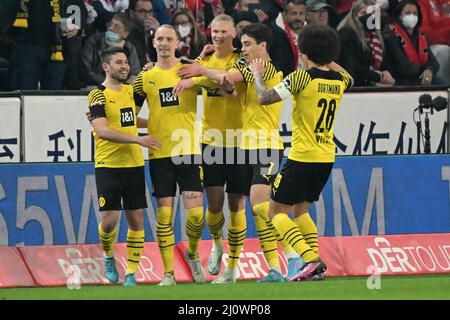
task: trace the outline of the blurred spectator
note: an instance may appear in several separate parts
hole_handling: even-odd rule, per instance
[[[423,31],[428,35],[429,39],[431,45],[442,44],[450,46],[450,0],[418,0],[419,5],[420,5],[423,17]]]
[[[88,13],[84,5],[82,0],[76,1],[64,1],[62,10],[66,13],[68,5],[75,4],[80,8],[81,18],[79,22],[72,21],[72,17],[63,16],[61,23],[62,39],[64,61],[66,62],[66,68],[63,86],[64,89],[73,90],[78,90],[83,86],[80,80],[81,68],[82,43],[84,32],[87,28]],[[80,23],[79,27],[75,23]]]
[[[7,33],[2,33],[4,34],[0,34],[0,91],[10,91],[13,89],[12,82],[12,74],[14,62],[15,55],[13,53],[14,49],[14,45],[12,41]]]
[[[153,46],[153,37],[156,30],[160,25],[159,21],[154,17],[153,2],[154,0],[132,0],[130,3],[130,7],[128,12],[130,17],[134,23],[134,27],[127,40],[133,44],[136,49],[140,65],[142,68],[147,62],[151,61],[155,62],[157,60],[155,48]]]
[[[426,36],[421,29],[422,16],[418,4],[415,0],[403,0],[398,6],[396,13],[396,19],[384,31],[384,38],[386,50],[386,55],[389,56],[391,74],[396,80],[396,85],[421,85],[428,86],[432,84],[442,84],[434,77],[439,69],[439,64],[430,49]]]
[[[191,59],[195,59],[201,52],[203,48],[207,43],[207,40],[205,36],[201,31],[194,18],[192,14],[188,9],[184,8],[177,8],[172,14],[171,25],[175,27],[181,37],[179,46],[178,51],[179,57],[184,58]]]
[[[294,71],[295,69],[295,58],[293,49],[292,49],[290,41],[286,32],[276,24],[275,20],[281,7],[272,0],[269,2],[266,0],[251,0],[251,3],[242,0],[240,1],[241,9],[239,13],[244,12],[248,12],[256,16],[259,22],[265,24],[271,29],[273,37],[272,44],[269,49],[269,54],[275,67],[279,70],[282,71],[285,76]],[[252,5],[256,6],[254,10],[252,12]]]
[[[91,25],[95,20],[98,15],[94,8],[90,3],[92,1],[88,0],[84,0],[84,4],[87,12],[88,13],[87,22],[88,25]]]
[[[59,1],[47,1],[31,0],[23,3],[11,30],[11,35],[17,46],[17,76],[15,80],[15,88],[25,90],[35,90],[39,88],[46,90],[58,90],[62,88],[67,65],[73,64],[69,70],[76,79],[78,73],[75,69],[77,61],[74,56],[80,57],[74,45],[79,40],[82,26],[85,22],[86,14],[82,0],[66,0],[61,7]],[[68,14],[74,12],[67,12],[67,8],[72,5],[76,5],[80,9],[81,17],[75,21],[68,19]]]
[[[294,54],[294,69],[298,69],[299,66],[300,54],[298,47],[298,35],[303,28],[306,24],[306,4],[304,0],[287,0],[284,7],[283,11],[283,15],[284,29],[287,35],[292,49]]]
[[[422,31],[426,33],[428,37],[431,50],[440,64],[440,70],[438,74],[439,75],[446,79],[447,83],[450,83],[450,0],[418,0],[422,13],[423,18],[422,27]]]
[[[133,27],[133,25],[126,14],[120,13],[113,16],[113,18],[107,27],[107,32],[103,33],[94,34],[89,37],[83,47],[82,59],[84,71],[83,74],[83,79],[87,86],[96,86],[102,83],[105,78],[104,72],[102,67],[101,56],[102,52],[111,47],[122,47],[127,53],[128,60],[130,67],[130,74],[129,83],[133,81],[135,76],[139,73],[141,69],[135,47],[130,42],[126,40]]]
[[[356,0],[335,0],[335,6],[337,17],[337,22],[339,23],[347,14],[350,10],[353,4]],[[380,0],[388,2],[390,0]]]
[[[0,1],[0,35],[4,33],[12,24],[16,18],[17,12],[20,10],[21,2],[20,0],[9,0],[5,1]]]
[[[195,18],[196,23],[197,23],[199,28],[207,38],[211,38],[211,23],[214,18],[220,14],[224,14],[224,10],[221,0],[184,0],[185,6],[192,14]]]
[[[115,13],[123,13],[128,9],[129,5],[129,0],[92,0],[91,4],[95,11],[96,11],[97,15],[93,24],[94,30],[96,32],[105,32],[107,28],[107,25],[111,20]]]
[[[258,16],[260,22],[267,20],[271,22],[275,20],[281,11],[282,7],[280,2],[273,0],[239,0],[236,9],[238,11],[248,11],[252,12]]]
[[[160,25],[165,24],[170,24],[170,17],[168,13],[170,13],[170,9],[167,8],[164,0],[152,0],[154,14],[152,15],[159,21]],[[131,2],[136,1],[134,0],[130,0],[130,8],[131,6]]]
[[[373,23],[373,15],[368,13],[368,7],[375,4],[375,0],[358,0],[353,5],[351,9],[341,22],[337,28],[340,37],[341,49],[339,64],[347,70],[351,74],[355,81],[355,86],[386,85],[392,85],[396,82],[386,67],[385,54],[384,56],[385,49],[382,37],[380,32]]]
[[[237,12],[235,9],[238,4],[239,0],[222,0],[222,4],[224,8],[224,13],[229,15],[232,16]]]
[[[324,0],[307,0],[306,4],[307,8],[307,14],[306,19],[308,23],[314,23],[325,26],[329,26],[329,22],[330,10],[334,8]]]
[[[247,25],[258,22],[258,18],[257,17],[254,13],[247,11],[241,11],[236,13],[233,17],[235,24],[237,35],[233,42],[234,46],[240,50],[242,46],[242,43],[240,42],[241,34],[242,29]]]

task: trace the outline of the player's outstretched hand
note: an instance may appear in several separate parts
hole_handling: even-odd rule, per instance
[[[178,96],[181,95],[182,91],[186,89],[188,89],[194,86],[194,83],[192,79],[184,79],[180,81],[175,86],[172,92],[173,97],[174,96]]]
[[[143,71],[147,71],[153,68],[154,67],[154,63],[152,62],[147,62],[142,68]]]
[[[266,67],[264,66],[264,62],[262,58],[255,58],[251,63],[251,69],[253,74],[256,75],[261,74],[259,75],[264,75],[265,71],[266,71]]]
[[[155,138],[149,135],[144,135],[146,136],[140,136],[138,137],[139,141],[138,143],[142,146],[157,150],[161,147],[161,145],[159,141]]]
[[[224,75],[222,80],[219,84],[218,82],[218,87],[226,92],[226,93],[231,94],[235,91],[234,83],[226,76],[228,75]]]
[[[88,121],[90,122],[94,119],[91,114],[89,110],[88,112],[85,113],[86,116]]]
[[[208,44],[204,46],[201,53],[200,53],[199,57],[201,60],[205,59],[206,56],[211,53],[215,51],[215,49],[214,45],[210,44]]]
[[[183,79],[188,79],[194,77],[200,76],[201,74],[201,65],[195,62],[194,63],[188,64],[183,65],[177,73],[178,76]]]

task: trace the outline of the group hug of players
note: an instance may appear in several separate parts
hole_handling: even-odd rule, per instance
[[[117,235],[116,226],[123,208],[128,222],[127,245],[127,267],[123,286],[135,286],[137,269],[144,244],[144,211],[146,207],[144,159],[140,146],[148,147],[150,175],[157,204],[157,238],[164,269],[160,286],[175,285],[173,214],[177,185],[180,191],[187,214],[185,229],[188,240],[185,256],[195,283],[206,283],[207,276],[199,258],[199,245],[206,220],[213,242],[207,266],[210,275],[220,274],[223,252],[224,200],[228,199],[229,218],[228,235],[228,257],[225,269],[212,283],[219,284],[236,283],[239,256],[246,236],[245,196],[250,202],[259,241],[270,271],[260,282],[324,280],[326,267],[319,256],[317,227],[308,213],[309,206],[317,200],[331,172],[335,156],[333,137],[333,123],[344,91],[351,87],[353,81],[348,73],[334,62],[339,51],[339,41],[336,32],[329,28],[313,25],[306,27],[299,37],[299,46],[305,69],[296,71],[284,77],[270,61],[268,51],[272,38],[270,29],[262,24],[251,24],[243,28],[241,37],[242,51],[237,53],[232,43],[236,34],[233,19],[226,15],[218,15],[212,23],[212,42],[192,64],[186,64],[175,56],[180,36],[171,25],[163,25],[156,30],[153,44],[157,52],[157,63],[139,74],[132,85],[125,84],[130,70],[125,52],[119,48],[112,48],[102,54],[103,66],[106,76],[104,83],[89,93],[89,114],[95,139],[95,172],[99,204],[102,218],[98,228],[100,243],[103,248],[106,278],[112,283],[118,282],[119,276],[115,264],[113,245]],[[283,100],[293,98],[292,118],[292,147],[282,169],[283,142],[279,134],[279,121]],[[203,93],[203,110],[201,140],[196,130],[197,91],[200,85]],[[282,275],[277,247],[279,241],[288,260],[287,276]],[[145,100],[149,109],[147,120],[137,116]],[[148,135],[138,136],[138,128],[148,128]],[[203,191],[207,198],[206,216],[203,207]]]

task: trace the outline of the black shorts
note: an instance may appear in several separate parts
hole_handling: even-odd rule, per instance
[[[204,187],[215,187],[219,186],[222,187],[226,184],[226,193],[245,194],[245,187],[242,182],[242,177],[244,173],[244,165],[242,160],[239,164],[238,153],[243,151],[238,148],[225,148],[202,144],[202,157],[203,177]]]
[[[295,161],[288,159],[287,160],[280,172],[277,176],[273,184],[272,193],[272,199],[275,201],[283,204],[292,205],[306,201],[311,202],[317,201],[330,175],[334,163],[308,163]]]
[[[178,183],[181,192],[186,191],[203,192],[203,174],[200,160],[195,160],[193,155],[188,163],[175,164],[172,158],[167,158],[153,159],[149,160],[150,175],[151,177],[153,187],[153,191],[152,195],[157,198],[166,197],[175,197]]]
[[[147,203],[145,185],[145,170],[143,165],[142,167],[124,168],[96,168],[95,171],[96,184],[100,211],[119,210],[134,210],[136,209],[147,208]]]
[[[279,169],[283,158],[283,150],[277,149],[256,149],[254,150],[245,150],[245,157],[244,174],[242,180],[245,190],[244,194],[248,196],[250,193],[251,186],[257,184],[270,185],[272,184]]]

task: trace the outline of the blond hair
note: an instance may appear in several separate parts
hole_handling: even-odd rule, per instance
[[[219,22],[230,22],[233,26],[233,27],[235,26],[234,19],[230,16],[226,14],[221,14],[217,16],[212,20],[212,23]]]
[[[366,38],[364,34],[364,28],[357,15],[360,11],[366,7],[376,5],[376,0],[358,0],[353,3],[351,10],[348,13],[342,20],[337,27],[337,31],[345,27],[349,27],[356,33],[357,37],[360,41],[364,50],[370,50],[369,46],[367,43]],[[377,34],[380,40],[382,48],[384,49],[384,43],[383,38],[379,29],[374,30]]]

